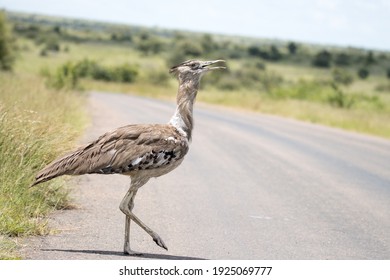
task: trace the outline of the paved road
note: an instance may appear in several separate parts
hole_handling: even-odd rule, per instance
[[[137,193],[134,212],[161,236],[169,248],[168,252],[156,246],[149,236],[134,225],[132,229],[132,249],[146,253],[142,258],[161,259],[390,259],[390,142],[375,138],[276,117],[234,111],[196,104],[194,137],[189,153],[181,166],[172,173],[157,179],[153,179]],[[117,208],[129,185],[129,178],[118,175],[85,175],[73,179],[74,189],[72,194],[78,209],[59,212],[52,217],[49,225],[58,230],[59,234],[31,239],[23,249],[27,259],[136,259],[122,254],[124,226],[124,215]],[[106,131],[130,123],[166,123],[175,109],[174,104],[149,99],[117,94],[90,93],[90,106],[93,122],[82,142],[88,142]]]

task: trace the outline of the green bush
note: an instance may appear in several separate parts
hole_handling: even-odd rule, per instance
[[[349,96],[335,83],[331,83],[331,85],[334,90],[334,94],[330,96],[329,96],[328,100],[331,105],[336,107],[343,108],[351,108],[355,101],[353,96]]]
[[[347,71],[339,68],[335,68],[334,70],[333,68],[332,75],[333,81],[338,84],[341,84],[347,86],[351,84],[353,82],[353,78],[351,74]]]
[[[148,37],[143,39],[138,42],[136,46],[139,51],[146,55],[151,54],[157,54],[163,51],[164,49],[164,44],[162,40],[155,36],[151,37],[151,36]]]
[[[334,61],[336,65],[341,66],[347,66],[349,65],[351,60],[350,56],[346,53],[340,53],[335,56],[335,61]]]
[[[130,83],[134,82],[138,74],[138,69],[133,65],[128,64],[124,64],[113,68],[112,71],[114,74],[114,81],[126,83]]]
[[[359,78],[364,79],[366,79],[369,75],[369,70],[366,68],[361,68],[358,70],[358,74]]]
[[[95,69],[99,67],[99,66],[95,61],[87,59],[82,59],[84,60],[80,61],[75,65],[76,69],[77,75],[82,78],[88,77],[92,77],[92,73],[96,70]]]
[[[46,70],[42,70],[41,73],[48,78],[47,83],[48,86],[57,89],[74,89],[78,87],[79,77],[78,73],[75,66],[72,62],[67,62],[59,67],[53,74]]]
[[[133,83],[138,75],[138,68],[133,65],[127,64],[111,67],[103,66],[92,60],[85,59],[77,63],[67,62],[59,67],[53,75],[47,69],[43,69],[40,73],[48,78],[47,84],[51,87],[58,89],[64,88],[67,89],[74,89],[78,87],[79,79],[88,77],[96,80],[100,80],[110,82]]]
[[[138,70],[134,65],[125,64],[118,66],[114,67],[110,67],[102,66],[96,63],[92,63],[91,66],[89,76],[96,80],[101,80],[109,82],[115,82],[130,83],[134,82],[138,74]]]
[[[295,55],[297,51],[298,47],[296,43],[292,42],[289,42],[287,46],[288,50],[290,55]]]
[[[112,70],[108,68],[97,64],[96,67],[95,66],[90,74],[90,75],[93,79],[98,80],[108,81],[112,81],[114,80],[114,76]]]
[[[312,64],[317,67],[327,68],[330,67],[331,63],[332,56],[331,53],[326,50],[323,50],[316,54],[313,59]]]

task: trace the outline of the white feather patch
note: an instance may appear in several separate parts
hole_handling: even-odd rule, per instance
[[[169,124],[170,124],[176,128],[182,135],[186,137],[187,135],[184,130],[184,129],[188,127],[186,126],[178,109],[176,109],[175,114],[174,114],[169,122]]]
[[[138,157],[138,158],[132,161],[131,164],[134,166],[141,162],[141,160],[145,157]]]

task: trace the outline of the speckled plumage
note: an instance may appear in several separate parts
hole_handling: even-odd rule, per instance
[[[171,68],[169,72],[176,75],[179,81],[179,88],[177,96],[177,106],[174,114],[168,124],[137,124],[124,126],[110,132],[105,133],[96,140],[52,162],[38,173],[32,186],[36,185],[62,175],[103,174],[123,174],[131,177],[131,186],[121,203],[119,208],[126,216],[124,253],[135,254],[130,248],[130,221],[132,220],[147,232],[160,247],[168,249],[161,238],[132,213],[136,193],[151,177],[158,177],[171,171],[180,165],[188,151],[193,129],[193,107],[196,97],[201,77],[204,73],[214,69],[224,69],[220,66],[212,67],[207,66],[223,61],[203,61],[189,60]]]
[[[102,174],[118,174],[131,175],[140,170],[148,170],[157,169],[171,164],[182,159],[188,151],[189,145],[187,138],[171,125],[163,124],[128,125],[107,133],[101,136],[95,141],[51,163],[38,173],[35,184],[41,183],[62,175],[78,175],[95,173]]]

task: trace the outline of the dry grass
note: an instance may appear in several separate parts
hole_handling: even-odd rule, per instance
[[[33,178],[37,171],[55,157],[70,147],[81,130],[85,122],[85,118],[82,110],[83,98],[75,93],[51,91],[46,88],[42,79],[33,75],[1,73],[0,82],[0,153],[1,168],[0,175],[1,180],[0,191],[0,236],[4,236],[0,240],[0,258],[14,258],[6,253],[10,251],[3,248],[10,248],[10,237],[47,234],[45,215],[54,209],[64,208],[68,207],[67,193],[63,181],[57,180],[44,186],[39,186],[29,190],[28,186],[33,182]]]

